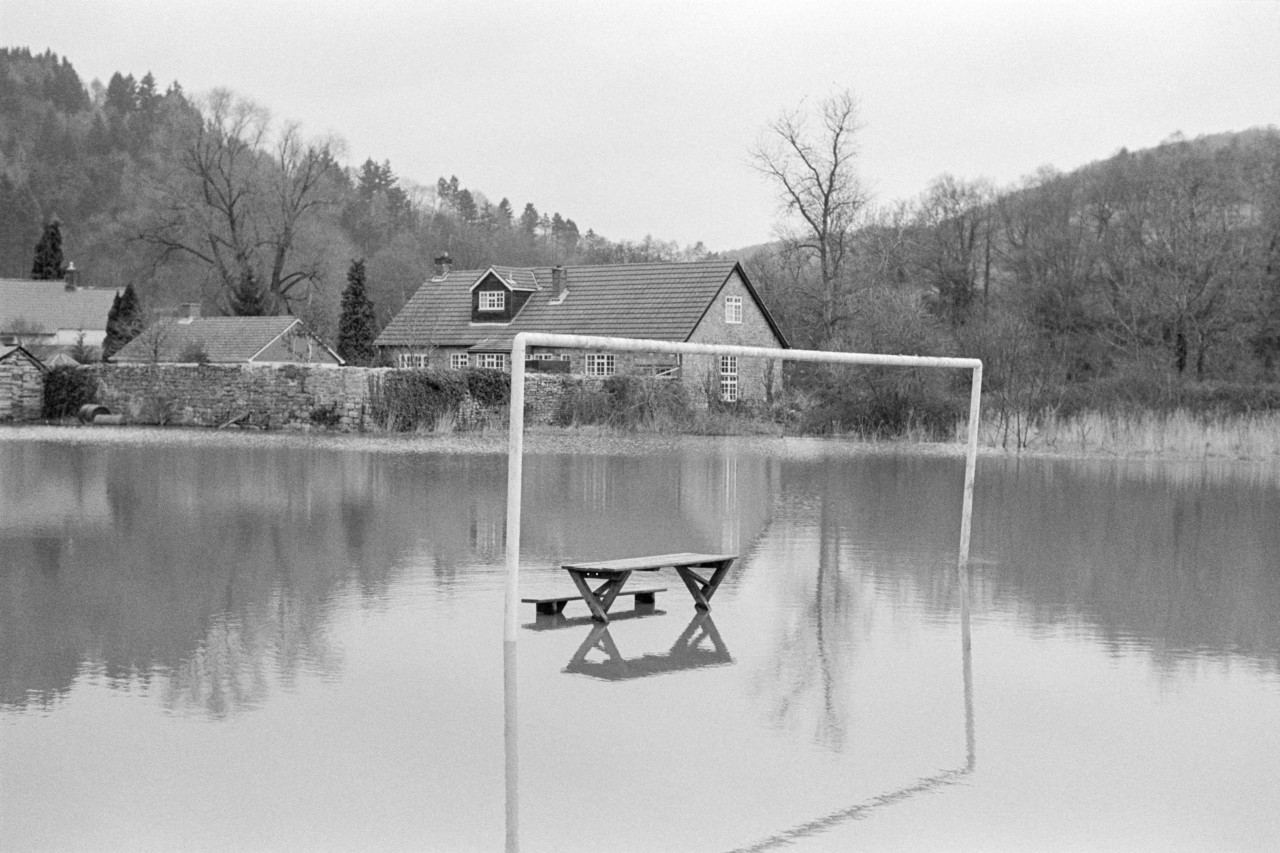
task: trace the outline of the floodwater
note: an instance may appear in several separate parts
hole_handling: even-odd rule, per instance
[[[666,587],[652,610],[635,613],[624,598],[606,631],[592,624],[581,601],[541,622],[526,604],[514,655],[503,655],[505,456],[501,440],[344,439],[98,428],[0,430],[0,850],[359,850],[1264,850],[1280,848],[1280,482],[1276,466],[983,459],[978,468],[971,564],[957,571],[963,460],[957,456],[883,455],[824,441],[529,438],[523,508],[521,594],[568,591],[561,562],[683,550],[742,554],[704,617],[672,571],[637,579]]]

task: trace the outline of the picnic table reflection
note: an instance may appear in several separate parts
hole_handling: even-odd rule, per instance
[[[590,630],[571,660],[561,671],[611,681],[621,681],[695,669],[732,664],[734,660],[709,611],[697,611],[666,653],[648,653],[629,658],[624,655],[611,634],[609,625],[597,622],[588,617],[566,618],[561,614],[540,617],[536,623],[526,626],[538,630],[571,627],[575,625],[591,625]],[[658,615],[664,611],[651,609],[614,615],[612,622],[648,615]]]

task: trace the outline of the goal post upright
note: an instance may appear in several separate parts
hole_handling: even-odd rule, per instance
[[[982,363],[980,359],[800,350],[717,344],[701,344],[612,337],[523,332],[513,338],[511,354],[506,530],[505,554],[506,558],[504,642],[515,643],[518,634],[519,574],[525,392],[525,355],[530,346],[691,355],[731,355],[750,358],[868,366],[966,369],[972,371],[968,425],[960,549],[960,565],[967,563],[968,557],[979,424]]]

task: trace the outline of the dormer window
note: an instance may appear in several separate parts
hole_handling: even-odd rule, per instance
[[[478,310],[483,311],[504,311],[506,306],[505,301],[506,292],[499,290],[487,290],[478,292]]]

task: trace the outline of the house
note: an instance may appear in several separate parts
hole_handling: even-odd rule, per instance
[[[0,345],[73,347],[82,342],[86,346],[101,347],[106,334],[107,318],[118,290],[80,287],[72,279],[65,281],[45,281],[0,279]]]
[[[341,365],[344,361],[317,337],[296,317],[286,315],[263,317],[178,317],[161,319],[145,329],[123,347],[111,360],[117,363],[182,363],[205,362],[215,364],[277,364],[296,363]]]
[[[731,260],[673,263],[523,268],[499,266],[461,271],[452,269],[447,255],[437,259],[436,275],[422,285],[374,342],[401,367],[465,368],[476,367],[508,369],[513,337],[520,332],[578,334],[668,341],[785,348],[787,343],[738,262]],[[776,366],[765,360],[740,360],[733,356],[679,356],[534,347],[527,355],[530,369],[548,369],[598,377],[627,372],[678,377],[692,387],[710,389],[723,400],[763,399],[779,381]]]
[[[42,412],[45,365],[22,346],[0,346],[0,422],[33,420],[39,418]]]

